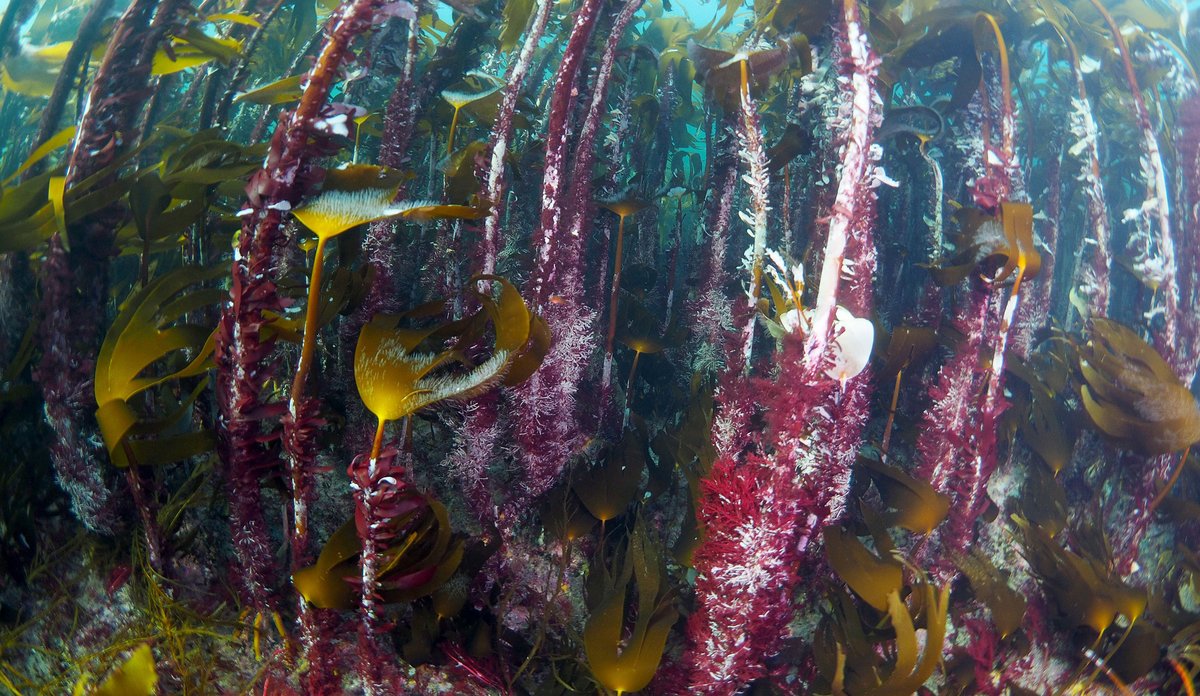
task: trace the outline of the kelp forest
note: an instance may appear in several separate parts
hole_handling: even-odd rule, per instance
[[[1200,467],[1189,456],[1200,435],[1200,97],[1191,3],[1172,0],[166,0],[9,0],[0,11],[0,660],[0,692],[18,695],[291,694],[996,696],[1195,695],[1200,672]]]

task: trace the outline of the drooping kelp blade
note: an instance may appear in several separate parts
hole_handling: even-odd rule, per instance
[[[931,274],[940,285],[953,285],[964,279],[977,269],[993,282],[1001,282],[1011,278],[1020,268],[1025,278],[1033,277],[1040,271],[1041,259],[1033,240],[1033,209],[1026,203],[1002,202],[998,215],[993,216],[981,210],[964,208],[955,215],[960,227],[956,242],[957,252],[952,258],[930,268]]]
[[[212,327],[188,322],[189,316],[224,300],[227,294],[223,289],[197,287],[220,276],[224,268],[182,267],[159,277],[132,296],[109,328],[96,362],[95,383],[98,422],[112,461],[119,466],[166,461],[183,458],[207,449],[214,441],[208,432],[187,430],[191,423],[184,419],[185,430],[179,432],[179,419],[164,421],[140,415],[134,399],[137,395],[165,382],[199,375],[207,370],[214,344]]]
[[[392,170],[372,165],[349,165],[327,171],[320,193],[310,198],[291,211],[294,217],[320,238],[326,239],[334,237],[356,226],[399,214],[400,210],[393,203],[401,181],[400,175]]]
[[[392,506],[386,533],[377,530],[376,537],[393,539],[392,545],[380,551],[381,560],[377,570],[381,597],[387,603],[401,603],[429,595],[451,578],[461,562],[464,550],[462,540],[454,538],[444,506],[411,490]],[[295,573],[293,580],[297,589],[308,602],[320,608],[347,610],[352,609],[359,597],[357,589],[358,565],[362,547],[355,520],[351,519],[336,530],[325,544],[316,563]]]
[[[854,536],[838,527],[827,527],[824,534],[829,563],[837,573],[858,596],[879,611],[887,611],[889,606],[889,595],[898,592],[903,584],[903,569],[900,563],[890,559],[881,558],[873,553]]]
[[[355,380],[361,397],[369,410],[382,421],[398,419],[436,402],[448,399],[463,399],[479,393],[502,378],[509,366],[529,341],[532,318],[522,298],[510,283],[495,276],[482,276],[472,280],[473,284],[486,280],[500,286],[499,300],[477,293],[485,317],[490,318],[494,327],[495,340],[491,357],[479,364],[463,371],[449,371],[452,362],[462,362],[462,356],[453,348],[437,351],[417,352],[423,342],[436,336],[441,339],[462,338],[464,333],[479,325],[474,319],[440,325],[420,330],[397,328],[404,316],[380,317],[365,326],[360,334],[355,356]]]
[[[1096,426],[1104,433],[1124,446],[1148,454],[1161,454],[1180,450],[1200,440],[1200,409],[1192,395],[1152,347],[1130,330],[1111,320],[1095,319],[1092,323],[1091,337],[1080,351],[1079,369],[1084,381],[1080,391],[1085,410]]]
[[[886,465],[868,457],[860,457],[858,461],[870,474],[886,505],[893,511],[890,515],[892,521],[901,527],[920,534],[928,534],[944,520],[950,508],[950,499],[937,491],[927,482],[912,477],[900,469]]]
[[[131,655],[109,675],[101,685],[93,692],[97,696],[151,696],[156,693],[159,679],[156,667],[156,662],[150,644],[144,643],[135,649]]]
[[[299,100],[303,93],[300,86],[304,75],[298,75],[278,80],[240,94],[234,99],[232,103],[250,103],[264,105],[275,105],[288,103]]]
[[[615,568],[600,567],[591,571],[600,575],[588,596],[592,610],[584,629],[583,638],[589,666],[599,682],[609,689],[620,693],[641,691],[650,683],[662,658],[668,634],[679,615],[670,604],[671,590],[662,586],[661,575],[663,571],[658,548],[645,531],[644,523],[639,519],[630,537],[627,546],[615,561]],[[626,627],[626,599],[631,580],[636,584],[638,599],[636,618],[631,630]]]

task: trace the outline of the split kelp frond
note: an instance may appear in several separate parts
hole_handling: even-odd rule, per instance
[[[1154,349],[1129,329],[1109,320],[1097,319],[1092,322],[1089,339],[1080,349],[1078,366],[1084,380],[1080,392],[1087,414],[1101,431],[1126,447],[1148,454],[1162,454],[1181,450],[1200,440],[1200,407],[1191,393]]]

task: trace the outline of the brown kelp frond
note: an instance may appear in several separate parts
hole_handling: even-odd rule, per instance
[[[687,46],[688,57],[696,67],[696,81],[704,85],[707,93],[728,112],[739,108],[741,90],[748,89],[751,95],[757,97],[763,93],[773,77],[788,67],[802,50],[807,60],[807,39],[801,35],[786,39],[782,39],[774,46],[760,50],[747,50],[732,52],[702,45],[689,39]]]
[[[379,551],[378,592],[385,603],[404,603],[432,594],[455,573],[464,554],[463,541],[453,535],[445,508],[440,502],[428,499],[410,490],[392,509],[386,533],[395,543]],[[340,526],[328,539],[315,564],[296,572],[293,578],[297,590],[305,600],[317,607],[345,610],[353,609],[358,599],[358,569],[362,544],[353,518]],[[382,531],[372,532],[382,539]]]
[[[464,359],[458,349],[419,352],[419,345],[439,332],[466,344],[471,343],[480,321],[455,322],[422,329],[403,329],[398,326],[404,316],[381,316],[364,326],[359,336],[355,356],[355,380],[361,397],[369,410],[382,421],[397,420],[439,401],[468,398],[502,379],[510,365],[520,354],[533,355],[539,349],[535,343],[533,351],[525,350],[533,325],[533,318],[516,288],[501,278],[488,276],[477,280],[490,280],[500,287],[499,300],[493,300],[490,296],[478,294],[483,310],[474,318],[490,320],[494,326],[495,338],[492,356],[464,372],[449,372],[443,369]],[[528,365],[523,365],[523,372],[531,372]]]
[[[623,195],[598,201],[600,206],[623,218],[634,215],[652,205],[649,201],[641,199],[627,192]]]
[[[1068,508],[1065,489],[1060,481],[1044,467],[1029,467],[1026,471],[1026,476],[1020,487],[1015,507],[1019,514],[1026,520],[1040,528],[1053,537],[1065,528],[1067,524]]]
[[[834,568],[858,595],[882,615],[878,622],[860,614],[849,594],[841,594],[831,617],[827,618],[818,650],[818,663],[834,694],[868,694],[874,696],[899,696],[915,693],[939,666],[948,623],[950,588],[938,589],[918,570],[911,584],[903,581],[903,567],[899,561],[883,562],[851,535],[832,527],[826,529],[826,544],[833,538],[840,555],[851,549],[860,560],[873,559],[864,564],[850,564],[845,557]],[[918,626],[924,628],[924,641],[919,641]],[[873,595],[869,601],[859,588]],[[867,565],[873,566],[875,571],[866,572]]]
[[[583,640],[589,666],[597,681],[606,688],[619,694],[641,690],[650,683],[662,658],[670,630],[679,616],[673,605],[674,591],[664,580],[665,570],[658,545],[649,535],[644,522],[639,518],[623,547],[617,553],[610,565],[602,560],[594,566],[589,581],[588,604],[591,611],[583,631]],[[628,591],[632,584],[637,593],[633,627],[626,626]]]
[[[450,125],[447,140],[447,153],[453,153],[454,138],[460,110],[467,105],[484,99],[498,92],[504,84],[493,83],[474,91],[442,90],[441,95],[453,108],[453,115]]]
[[[1147,598],[1144,592],[1128,586],[1110,574],[1104,562],[1092,556],[1084,556],[1063,548],[1043,529],[1020,517],[1013,517],[1023,540],[1023,552],[1043,590],[1054,604],[1059,617],[1069,628],[1088,627],[1098,635],[1104,633],[1120,615],[1132,623],[1140,617],[1146,606]]]
[[[200,284],[217,278],[224,269],[185,267],[167,273],[141,289],[128,300],[109,329],[96,363],[95,394],[98,406],[97,418],[112,461],[118,466],[145,465],[175,461],[206,450],[214,444],[210,433],[192,431],[189,413],[200,389],[184,397],[177,405],[164,406],[161,402],[154,417],[142,415],[143,405],[134,397],[165,382],[203,374],[208,369],[213,345],[213,327],[188,322],[200,309],[220,303],[227,293],[218,288],[195,288]]]
[[[144,643],[135,649],[124,662],[116,667],[109,675],[92,693],[98,696],[152,696],[156,693],[159,679],[154,656],[150,644]]]
[[[327,172],[320,192],[292,210],[292,215],[320,239],[330,239],[356,226],[401,214],[404,208],[395,204],[394,199],[401,183],[400,175],[396,172],[375,165],[348,165]]]
[[[1003,202],[998,215],[992,216],[979,209],[963,208],[956,215],[959,225],[959,232],[956,244],[957,251],[954,256],[930,268],[933,277],[940,285],[954,285],[978,269],[991,282],[1003,282],[1021,270],[1026,278],[1035,276],[1040,270],[1041,258],[1033,243],[1033,210],[1027,203]]]
[[[1009,586],[1007,574],[996,568],[988,556],[978,549],[972,549],[964,554],[955,554],[954,563],[968,579],[973,594],[990,612],[993,623],[1002,639],[1012,635],[1020,626],[1023,620],[1027,604],[1026,598]]]
[[[825,529],[824,536],[827,559],[834,570],[858,597],[877,610],[883,612],[889,610],[889,595],[900,592],[903,586],[903,564],[892,558],[883,558],[871,551],[853,534],[838,527],[832,526]]]
[[[1111,320],[1093,319],[1087,342],[1079,347],[1078,366],[1083,382],[1080,391],[1085,410],[1098,429],[1122,446],[1147,454],[1162,454],[1181,450],[1200,440],[1200,408],[1186,386],[1181,383],[1155,349],[1131,330]]]
[[[917,534],[928,534],[944,520],[949,511],[950,497],[936,491],[928,482],[913,478],[901,469],[884,464],[868,456],[859,456],[858,465],[867,471],[888,508],[887,521]]]
[[[624,514],[638,493],[647,458],[645,438],[635,429],[627,429],[621,443],[604,450],[601,461],[594,463],[584,460],[579,462],[572,476],[572,489],[589,513],[597,519],[606,522]]]

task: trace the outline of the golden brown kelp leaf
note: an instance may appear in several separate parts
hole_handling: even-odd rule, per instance
[[[902,599],[899,587],[886,595],[888,622],[869,632],[864,630],[867,626],[849,596],[841,595],[832,625],[827,630],[826,635],[832,634],[832,648],[824,641],[818,642],[818,661],[830,684],[830,689],[834,695],[907,696],[915,693],[941,663],[941,652],[945,640],[950,593],[948,588],[937,590],[927,582],[919,581],[910,593],[911,609]],[[925,628],[924,641],[919,641],[916,627],[919,623]],[[892,658],[885,661],[881,654]]]
[[[1079,350],[1079,369],[1083,379],[1081,395],[1085,409],[1095,426],[1121,446],[1146,454],[1163,454],[1183,449],[1200,440],[1200,411],[1193,396],[1153,348],[1129,329],[1111,320],[1093,319],[1089,339]]]
[[[831,526],[824,530],[826,556],[832,568],[861,599],[879,611],[884,612],[889,611],[889,593],[899,593],[903,585],[903,567],[897,560],[881,558],[871,551],[854,535],[838,527]]]
[[[787,68],[796,55],[799,48],[807,48],[807,40],[803,36],[781,40],[773,47],[762,50],[735,53],[701,45],[689,39],[687,46],[688,57],[696,67],[696,80],[705,86],[706,90],[718,104],[728,111],[738,108],[742,81],[742,63],[745,63],[746,85],[752,95],[759,97],[770,83],[771,78]]]
[[[450,154],[442,166],[442,170],[445,175],[445,193],[448,200],[465,201],[480,191],[480,182],[476,175],[477,159],[489,155],[490,151],[487,140],[475,140],[462,147],[457,151]]]
[[[1168,633],[1159,627],[1144,621],[1133,625],[1113,653],[1107,660],[1108,665],[1124,683],[1133,683],[1147,674],[1162,661],[1164,646],[1169,644],[1170,640]]]
[[[463,556],[463,540],[454,538],[444,506],[439,502],[426,499],[414,493],[409,498],[400,511],[389,523],[396,535],[394,544],[382,552],[378,567],[378,584],[381,598],[388,603],[403,603],[431,594],[447,581],[456,571]],[[358,577],[358,557],[361,552],[361,542],[356,529],[355,519],[351,519],[336,530],[325,544],[315,564],[296,572],[292,578],[297,590],[306,601],[320,608],[348,610],[356,606],[360,596],[355,582]]]
[[[628,429],[620,444],[609,449],[602,463],[596,466],[576,472],[573,478],[572,488],[591,515],[604,522],[614,519],[624,513],[639,491],[646,460],[646,444],[642,435],[635,429]]]
[[[949,587],[938,590],[928,583],[922,583],[914,589],[914,596],[919,599],[924,611],[925,632],[922,649],[918,644],[916,631],[912,617],[897,591],[888,593],[888,612],[896,637],[896,660],[889,676],[877,689],[866,691],[871,694],[900,696],[915,693],[933,673],[941,661],[942,647],[945,639],[950,595]]]
[[[273,105],[284,104],[299,100],[303,93],[300,85],[305,75],[298,75],[278,80],[239,94],[232,103],[250,103],[262,105]]]
[[[95,696],[151,696],[157,692],[158,678],[155,659],[151,647],[148,643],[144,643],[134,650],[126,660],[114,670],[94,692]]]
[[[589,513],[586,507],[570,485],[563,484],[559,486],[546,495],[540,507],[540,516],[543,526],[549,538],[572,541],[590,532],[598,520]]]
[[[449,129],[447,140],[447,152],[452,154],[455,134],[460,111],[468,105],[487,98],[499,92],[503,85],[498,83],[482,85],[479,89],[465,90],[443,90],[441,94],[442,98],[453,107],[453,114]]]
[[[1011,635],[1021,626],[1027,604],[1026,598],[1008,586],[1006,575],[996,568],[984,552],[978,549],[973,549],[965,555],[954,554],[954,563],[967,578],[975,597],[990,610],[993,624],[1003,639]]]
[[[464,372],[450,373],[447,369],[451,364],[463,362],[460,352],[454,348],[437,352],[418,352],[422,343],[433,337],[462,339],[464,333],[478,324],[476,317],[422,329],[407,329],[397,326],[406,315],[377,317],[360,331],[355,358],[355,380],[361,397],[368,409],[382,421],[396,420],[441,400],[469,398],[501,380],[513,360],[527,346],[533,320],[518,291],[507,281],[495,276],[479,276],[471,281],[489,280],[501,287],[498,300],[478,293],[484,312],[495,328],[494,350],[490,358]]]
[[[780,171],[790,162],[797,157],[810,152],[813,144],[813,138],[808,128],[796,123],[788,123],[783,134],[777,142],[767,150],[768,166],[769,171],[773,173]]]
[[[358,225],[398,215],[403,211],[393,202],[401,182],[401,176],[395,171],[372,165],[350,165],[327,171],[320,193],[307,199],[299,206],[292,210],[292,215],[320,239],[330,239]]]
[[[518,354],[513,358],[510,366],[502,381],[505,386],[515,386],[522,383],[535,373],[548,353],[552,343],[552,334],[548,324],[541,316],[533,315],[531,321],[528,341]]]
[[[0,254],[30,250],[48,240],[59,227],[56,217],[56,210],[48,195],[49,187],[52,177],[51,172],[29,179],[17,185],[0,190]]]
[[[632,350],[640,354],[656,354],[667,348],[678,345],[678,337],[670,328],[665,335],[661,329],[661,321],[640,302],[631,297],[627,297],[620,307],[620,318],[621,328],[617,335],[617,340]]]
[[[919,534],[928,534],[944,520],[949,510],[950,501],[948,497],[936,491],[929,483],[911,477],[901,469],[889,466],[868,457],[860,456],[858,462],[870,475],[880,493],[885,504],[892,510],[887,517],[889,522]]]
[[[1003,282],[1021,269],[1025,278],[1036,276],[1040,272],[1041,260],[1033,240],[1033,208],[1027,203],[1002,202],[1000,214],[994,217],[979,209],[963,208],[955,215],[960,227],[955,244],[959,251],[953,257],[929,268],[935,281],[942,286],[957,284],[978,268],[991,282]]]
[[[1027,416],[1019,426],[1024,441],[1052,471],[1056,475],[1068,464],[1071,458],[1077,434],[1069,425],[1070,418],[1068,412],[1056,398],[1041,392],[1034,391]]]
[[[914,366],[922,363],[938,345],[937,333],[928,328],[905,325],[898,325],[891,332],[881,357],[882,363],[878,373],[882,377],[892,377],[904,370],[908,370]],[[883,330],[876,333],[883,336]]]
[[[200,284],[222,276],[222,268],[183,267],[161,276],[137,292],[126,302],[107,332],[96,362],[94,389],[98,408],[96,417],[111,459],[118,466],[159,464],[186,458],[210,448],[214,443],[211,433],[190,431],[191,419],[186,417],[202,386],[176,405],[158,403],[158,418],[150,418],[139,413],[141,402],[134,397],[164,382],[202,374],[206,371],[214,344],[213,327],[188,323],[188,315],[208,306],[218,304],[227,297],[227,291],[216,288],[195,288]]]
[[[1065,491],[1058,479],[1043,467],[1027,467],[1026,477],[1021,485],[1016,507],[1022,517],[1042,529],[1051,536],[1055,536],[1066,526],[1068,510]]]
[[[1132,623],[1140,617],[1148,600],[1143,592],[1125,585],[1109,574],[1105,564],[1099,560],[1074,553],[1061,547],[1047,532],[1018,516],[1013,517],[1022,535],[1024,555],[1044,591],[1056,607],[1065,622],[1070,628],[1087,627],[1100,634],[1109,628],[1120,614]]]
[[[591,612],[584,628],[583,637],[588,664],[599,683],[618,694],[638,691],[646,687],[652,679],[662,658],[669,632],[679,615],[672,605],[674,591],[661,581],[665,571],[657,544],[649,538],[643,522],[639,519],[626,543],[626,547],[617,554],[612,568],[602,562],[592,566],[597,578],[589,578],[588,602]],[[631,579],[636,587],[638,599],[633,626],[627,629],[625,618],[627,614],[626,600]]]

